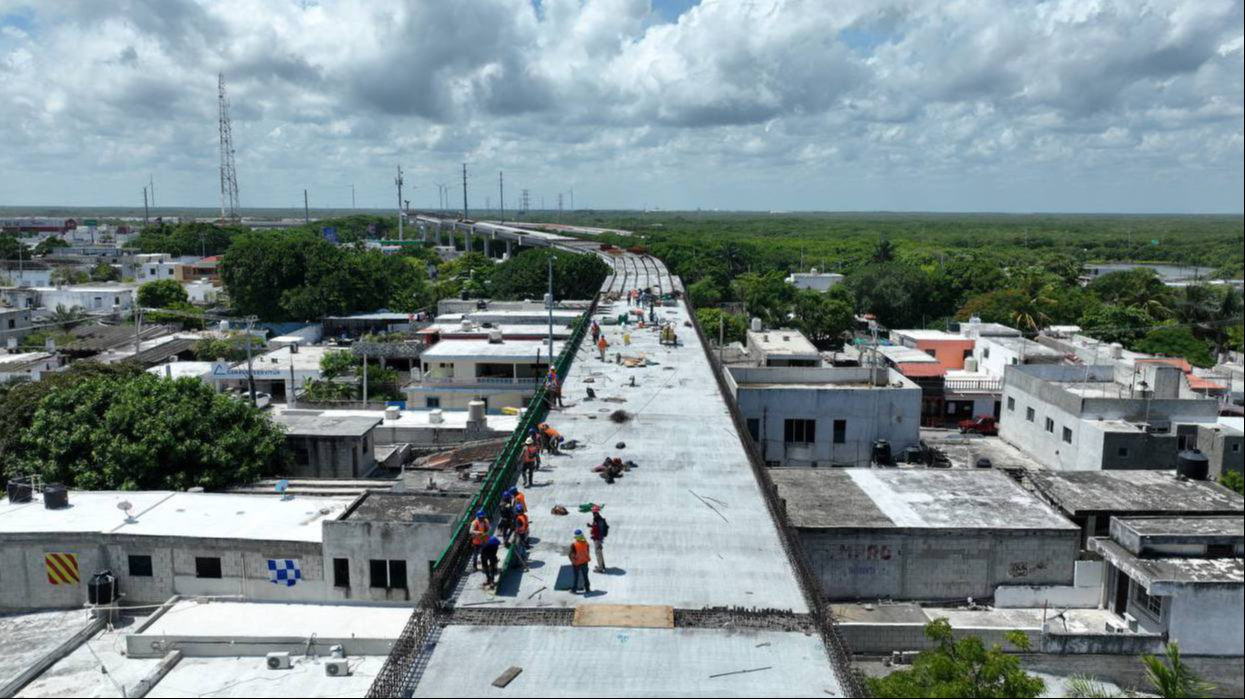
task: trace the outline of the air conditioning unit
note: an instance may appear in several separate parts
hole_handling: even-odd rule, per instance
[[[338,677],[348,677],[350,674],[349,664],[347,660],[343,659],[333,659],[325,662],[325,670],[326,676],[331,678]]]
[[[271,653],[267,655],[267,666],[269,670],[275,671],[292,669],[293,665],[290,653],[284,652],[282,653]]]

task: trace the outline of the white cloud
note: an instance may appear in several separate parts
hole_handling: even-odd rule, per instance
[[[436,202],[436,183],[451,180],[464,159],[483,173],[475,187],[480,200],[501,168],[515,184],[550,196],[575,185],[578,201],[601,207],[641,205],[776,208],[990,208],[1000,199],[978,199],[982,186],[1018,182],[1010,200],[1025,209],[1096,209],[1095,188],[1155,174],[1207,182],[1198,202],[1172,201],[1167,191],[1141,192],[1127,207],[1241,211],[1242,0],[706,0],[674,22],[662,22],[647,0],[543,0],[539,13],[530,0],[327,0],[306,6],[271,0],[66,0],[56,3],[0,0],[0,84],[16,117],[0,134],[0,169],[24,173],[0,186],[0,203],[58,203],[68,190],[81,202],[124,203],[148,171],[167,181],[168,203],[209,204],[214,198],[216,72],[227,72],[233,97],[244,204],[290,205],[307,186],[327,205],[348,202],[349,182],[368,192],[362,203],[388,205],[389,170],[402,159],[418,185],[413,201]],[[868,183],[847,200],[819,195],[847,177]],[[1053,180],[1038,200],[1026,184],[1041,176]],[[811,184],[806,190],[789,186],[792,177]]]

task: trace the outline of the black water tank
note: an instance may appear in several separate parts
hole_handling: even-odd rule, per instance
[[[873,456],[874,463],[881,465],[894,465],[892,449],[888,440],[877,440],[874,445]]]
[[[913,465],[923,463],[925,460],[924,451],[919,447],[909,447],[905,452],[905,462]]]
[[[33,498],[33,487],[28,478],[17,478],[8,482],[6,489],[6,494],[8,499],[11,504],[28,504],[32,502]]]
[[[104,607],[112,605],[116,598],[116,591],[117,581],[110,571],[104,571],[94,576],[88,584],[88,600],[90,605]]]
[[[44,488],[44,502],[46,510],[62,510],[69,508],[69,495],[68,491],[64,486],[58,485],[50,485]]]
[[[1209,458],[1199,450],[1194,449],[1183,452],[1178,456],[1177,465],[1177,473],[1179,477],[1194,481],[1207,481],[1210,473],[1210,465]]]

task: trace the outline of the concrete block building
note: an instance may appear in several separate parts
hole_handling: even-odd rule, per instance
[[[1147,471],[1108,471],[1063,473],[1047,471],[1032,471],[1027,476],[1036,493],[1079,527],[1085,544],[1092,538],[1109,536],[1112,520],[1122,518],[1189,517],[1245,517],[1245,499],[1231,490],[1210,482],[1184,480],[1176,478],[1175,472]]]
[[[921,388],[895,371],[883,368],[733,368],[728,369],[727,382],[747,422],[751,438],[760,445],[767,464],[785,467],[868,466],[872,463],[875,442],[886,439],[895,454],[920,442]]]
[[[1109,538],[1094,538],[1090,547],[1107,561],[1109,570],[1104,591],[1109,608],[1146,631],[1164,634],[1190,656],[1245,656],[1245,521],[1240,516],[1228,518],[1152,518],[1118,519],[1112,521]]]
[[[161,604],[173,597],[220,597],[265,602],[319,602],[344,599],[406,604],[414,590],[426,588],[428,566],[450,542],[450,522],[465,510],[466,500],[411,497],[402,508],[391,504],[395,496],[367,495],[357,498],[284,498],[273,496],[143,492],[139,493],[69,493],[69,508],[49,510],[39,494],[29,503],[0,502],[0,606],[2,610],[77,609],[87,604],[89,580],[105,570],[116,576],[121,599],[126,605]]]
[[[783,470],[774,471],[772,475],[826,596],[833,601],[880,600],[938,602],[993,599],[999,586],[1073,586],[1080,541],[1077,527],[999,472],[970,470]]]
[[[273,420],[286,432],[286,442],[294,455],[292,471],[288,475],[295,478],[346,479],[359,479],[368,477],[377,467],[375,452],[374,430],[384,422],[379,413],[374,417],[332,414],[315,411],[281,411],[273,414]]]

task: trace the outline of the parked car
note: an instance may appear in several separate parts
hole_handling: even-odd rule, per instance
[[[959,425],[961,434],[977,434],[985,436],[996,436],[999,434],[998,423],[994,417],[988,416],[981,416],[974,419],[961,421]]]

